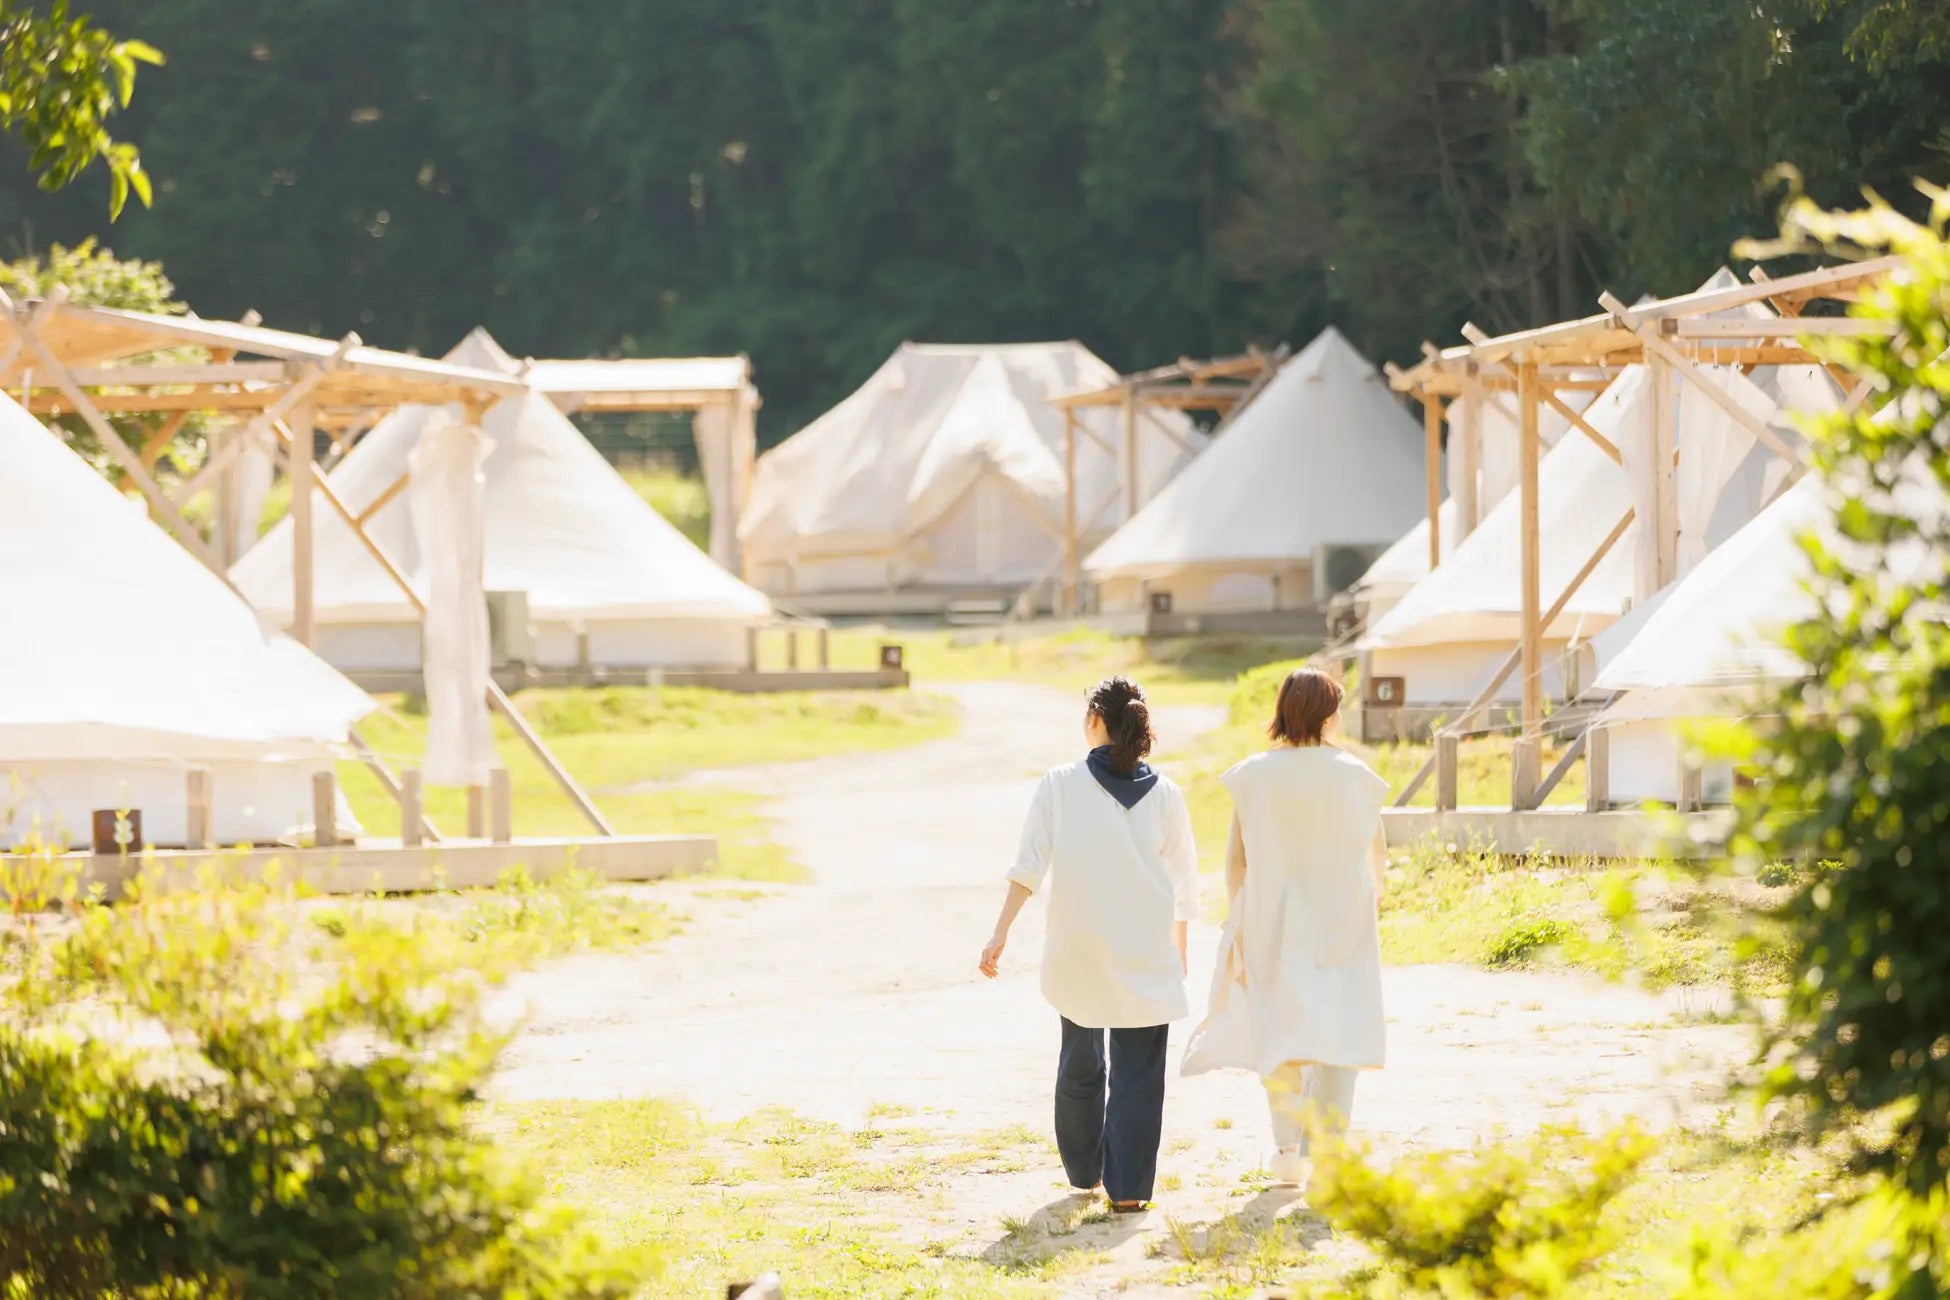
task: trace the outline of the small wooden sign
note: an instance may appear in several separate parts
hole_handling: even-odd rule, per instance
[[[1162,615],[1170,615],[1173,608],[1173,599],[1171,593],[1167,591],[1155,591],[1150,594],[1150,609],[1153,614]]]
[[[1335,612],[1330,620],[1328,632],[1331,638],[1338,640],[1351,636],[1360,629],[1360,616],[1357,610],[1351,609],[1342,609]]]
[[[882,644],[879,649],[879,661],[881,669],[885,671],[898,671],[902,669],[904,664],[904,650],[902,646],[897,644]]]
[[[125,811],[111,809],[92,811],[92,851],[99,856],[127,853],[140,853],[145,846],[142,834],[142,814],[138,808]]]
[[[1405,701],[1405,679],[1399,676],[1370,677],[1367,681],[1366,704],[1375,707],[1399,707]]]

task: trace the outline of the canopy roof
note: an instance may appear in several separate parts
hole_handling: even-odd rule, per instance
[[[1422,429],[1400,406],[1375,368],[1331,327],[1291,359],[1202,455],[1086,560],[1085,569],[1098,576],[1170,571],[1190,566],[1226,563],[1277,563],[1311,558],[1321,544],[1391,543],[1413,528],[1424,509]]]
[[[941,345],[903,344],[854,394],[761,458],[740,536],[751,554],[890,549],[926,530],[946,513],[976,479],[992,472],[1011,485],[1052,535],[1062,526],[1066,491],[1064,421],[1050,397],[1116,381],[1116,374],[1079,342]],[[1115,476],[1119,412],[1101,409],[1077,412],[1078,496],[1083,528]],[[1146,410],[1138,413],[1138,471],[1147,497],[1175,473],[1198,436],[1181,414]]]
[[[636,410],[689,407],[738,397],[751,387],[751,364],[745,356],[599,359],[517,359],[505,351],[484,328],[476,327],[450,357],[464,351],[477,359],[473,364],[518,378],[555,399],[557,405],[572,410]]]
[[[486,461],[486,588],[525,591],[532,614],[549,619],[684,618],[762,619],[771,612],[766,598],[722,569],[640,498],[545,395],[531,391],[493,406],[483,426],[494,445]],[[315,600],[321,623],[412,618],[407,601],[354,534],[334,513],[316,516]],[[403,478],[422,430],[440,408],[408,405],[375,426],[329,477],[333,488],[356,514],[378,501]],[[289,519],[282,521],[235,566],[232,577],[258,608],[283,615],[291,608],[292,538]],[[379,508],[366,529],[423,592],[427,574],[412,525],[409,495],[401,493]],[[477,333],[449,353],[449,361],[464,365],[497,366],[492,339]]]
[[[317,753],[346,740],[349,727],[376,704],[305,648],[265,625],[249,606],[11,398],[0,400],[0,586],[0,761],[78,758],[172,761]]]

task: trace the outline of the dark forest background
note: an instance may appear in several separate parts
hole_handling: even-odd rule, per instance
[[[35,191],[22,158],[0,162],[0,257],[97,234],[120,255],[159,259],[194,310],[227,317],[255,308],[269,324],[438,353],[481,322],[519,355],[750,353],[766,398],[762,436],[774,442],[846,393],[901,340],[1080,339],[1123,370],[1341,326],[1376,358],[1406,359],[1468,319],[1495,331],[1591,312],[1596,291],[1678,293],[1726,261],[1733,239],[1772,230],[1786,161],[1823,202],[1847,201],[1867,185],[1902,203],[1914,177],[1950,178],[1950,3],[1936,0],[756,0],[97,0],[86,7],[109,29],[162,49],[116,132],[140,144],[155,203],[108,224],[103,175],[54,196]]]

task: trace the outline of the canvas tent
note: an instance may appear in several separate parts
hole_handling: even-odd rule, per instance
[[[1288,361],[1262,391],[1228,423],[1210,447],[1085,561],[1084,570],[1098,583],[1100,608],[1112,613],[1142,609],[1150,593],[1168,591],[1177,612],[1311,608],[1321,602],[1316,586],[1331,547],[1351,550],[1359,567],[1415,525],[1422,508],[1422,432],[1389,391],[1377,370],[1331,327]]]
[[[0,395],[0,574],[0,847],[16,846],[38,832],[44,842],[86,844],[96,810],[140,809],[147,843],[180,846],[188,834],[188,772],[200,768],[212,773],[211,837],[218,842],[272,841],[311,821],[313,773],[329,767],[353,724],[375,703],[311,653],[263,623],[247,604],[15,402]]]
[[[747,575],[768,593],[800,599],[830,593],[1007,591],[1051,577],[1062,561],[1067,488],[1064,419],[1048,399],[1117,378],[1105,363],[1074,341],[1001,345],[902,345],[853,395],[760,458],[741,536]],[[1170,411],[1145,411],[1135,423],[1134,472],[1140,502],[1149,500],[1182,466],[1198,439],[1183,416]],[[1085,507],[1114,496],[1125,456],[1114,410],[1094,410],[1077,414],[1076,488]],[[1094,541],[1121,517],[1114,510],[1089,534]]]
[[[543,394],[531,391],[492,406],[482,426],[493,445],[486,460],[485,590],[524,593],[534,640],[530,662],[545,668],[601,667],[737,667],[747,660],[745,629],[770,615],[766,599],[722,569],[644,502]],[[412,672],[421,662],[421,628],[415,612],[353,531],[333,514],[315,519],[316,647],[326,660],[350,672]],[[429,563],[415,533],[412,494],[396,493],[425,427],[442,416],[441,407],[405,406],[386,418],[359,442],[328,478],[338,495],[360,515],[377,505],[365,528],[424,593]],[[255,606],[277,619],[288,618],[292,588],[292,530],[286,518],[233,568],[232,578]],[[448,357],[455,364],[494,365],[478,334]]]
[[[1646,588],[1642,530],[1636,521],[1614,534],[1628,510],[1646,514],[1640,491],[1650,475],[1632,472],[1645,459],[1654,397],[1649,374],[1641,365],[1627,368],[1583,414],[1587,422],[1620,449],[1622,465],[1586,437],[1567,437],[1542,458],[1539,469],[1540,587],[1549,605],[1610,538],[1612,543],[1540,636],[1547,652],[1542,687],[1547,695],[1564,693],[1564,648],[1591,639],[1653,593]],[[1485,689],[1520,636],[1520,501],[1507,495],[1440,565],[1369,628],[1361,644],[1374,678],[1402,678],[1402,701],[1415,710],[1451,713]],[[1718,403],[1691,385],[1673,394],[1679,480],[1678,551],[1693,564],[1757,512],[1784,468]],[[1782,366],[1745,374],[1733,367],[1704,367],[1704,378],[1756,418],[1773,424],[1783,439],[1795,436],[1785,410],[1815,409],[1836,401],[1835,389],[1815,366]],[[1518,699],[1523,683],[1512,675],[1497,694],[1500,701]]]

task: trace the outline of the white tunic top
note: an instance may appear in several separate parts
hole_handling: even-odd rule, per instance
[[[1050,770],[1041,778],[1024,828],[1017,863],[1007,878],[1035,892],[1049,879],[1047,927],[1041,989],[1053,1008],[1075,1024],[1094,1028],[1137,1028],[1165,1024],[1188,1015],[1182,962],[1173,939],[1173,921],[1194,919],[1197,908],[1197,864],[1191,824],[1181,791],[1163,775],[1141,801],[1128,810],[1079,762]]]
[[[1384,1022],[1377,917],[1378,889],[1371,850],[1389,785],[1357,758],[1330,745],[1277,749],[1246,759],[1222,777],[1233,798],[1245,848],[1246,877],[1225,937],[1238,937],[1245,974],[1244,988],[1228,984],[1223,944],[1214,985],[1212,1025],[1238,1009],[1219,1010],[1229,996],[1243,999],[1250,1028],[1245,1034],[1213,1033],[1209,1038],[1237,1044],[1207,1054],[1207,1065],[1250,1068],[1267,1077],[1288,1061],[1374,1069],[1384,1062]]]

